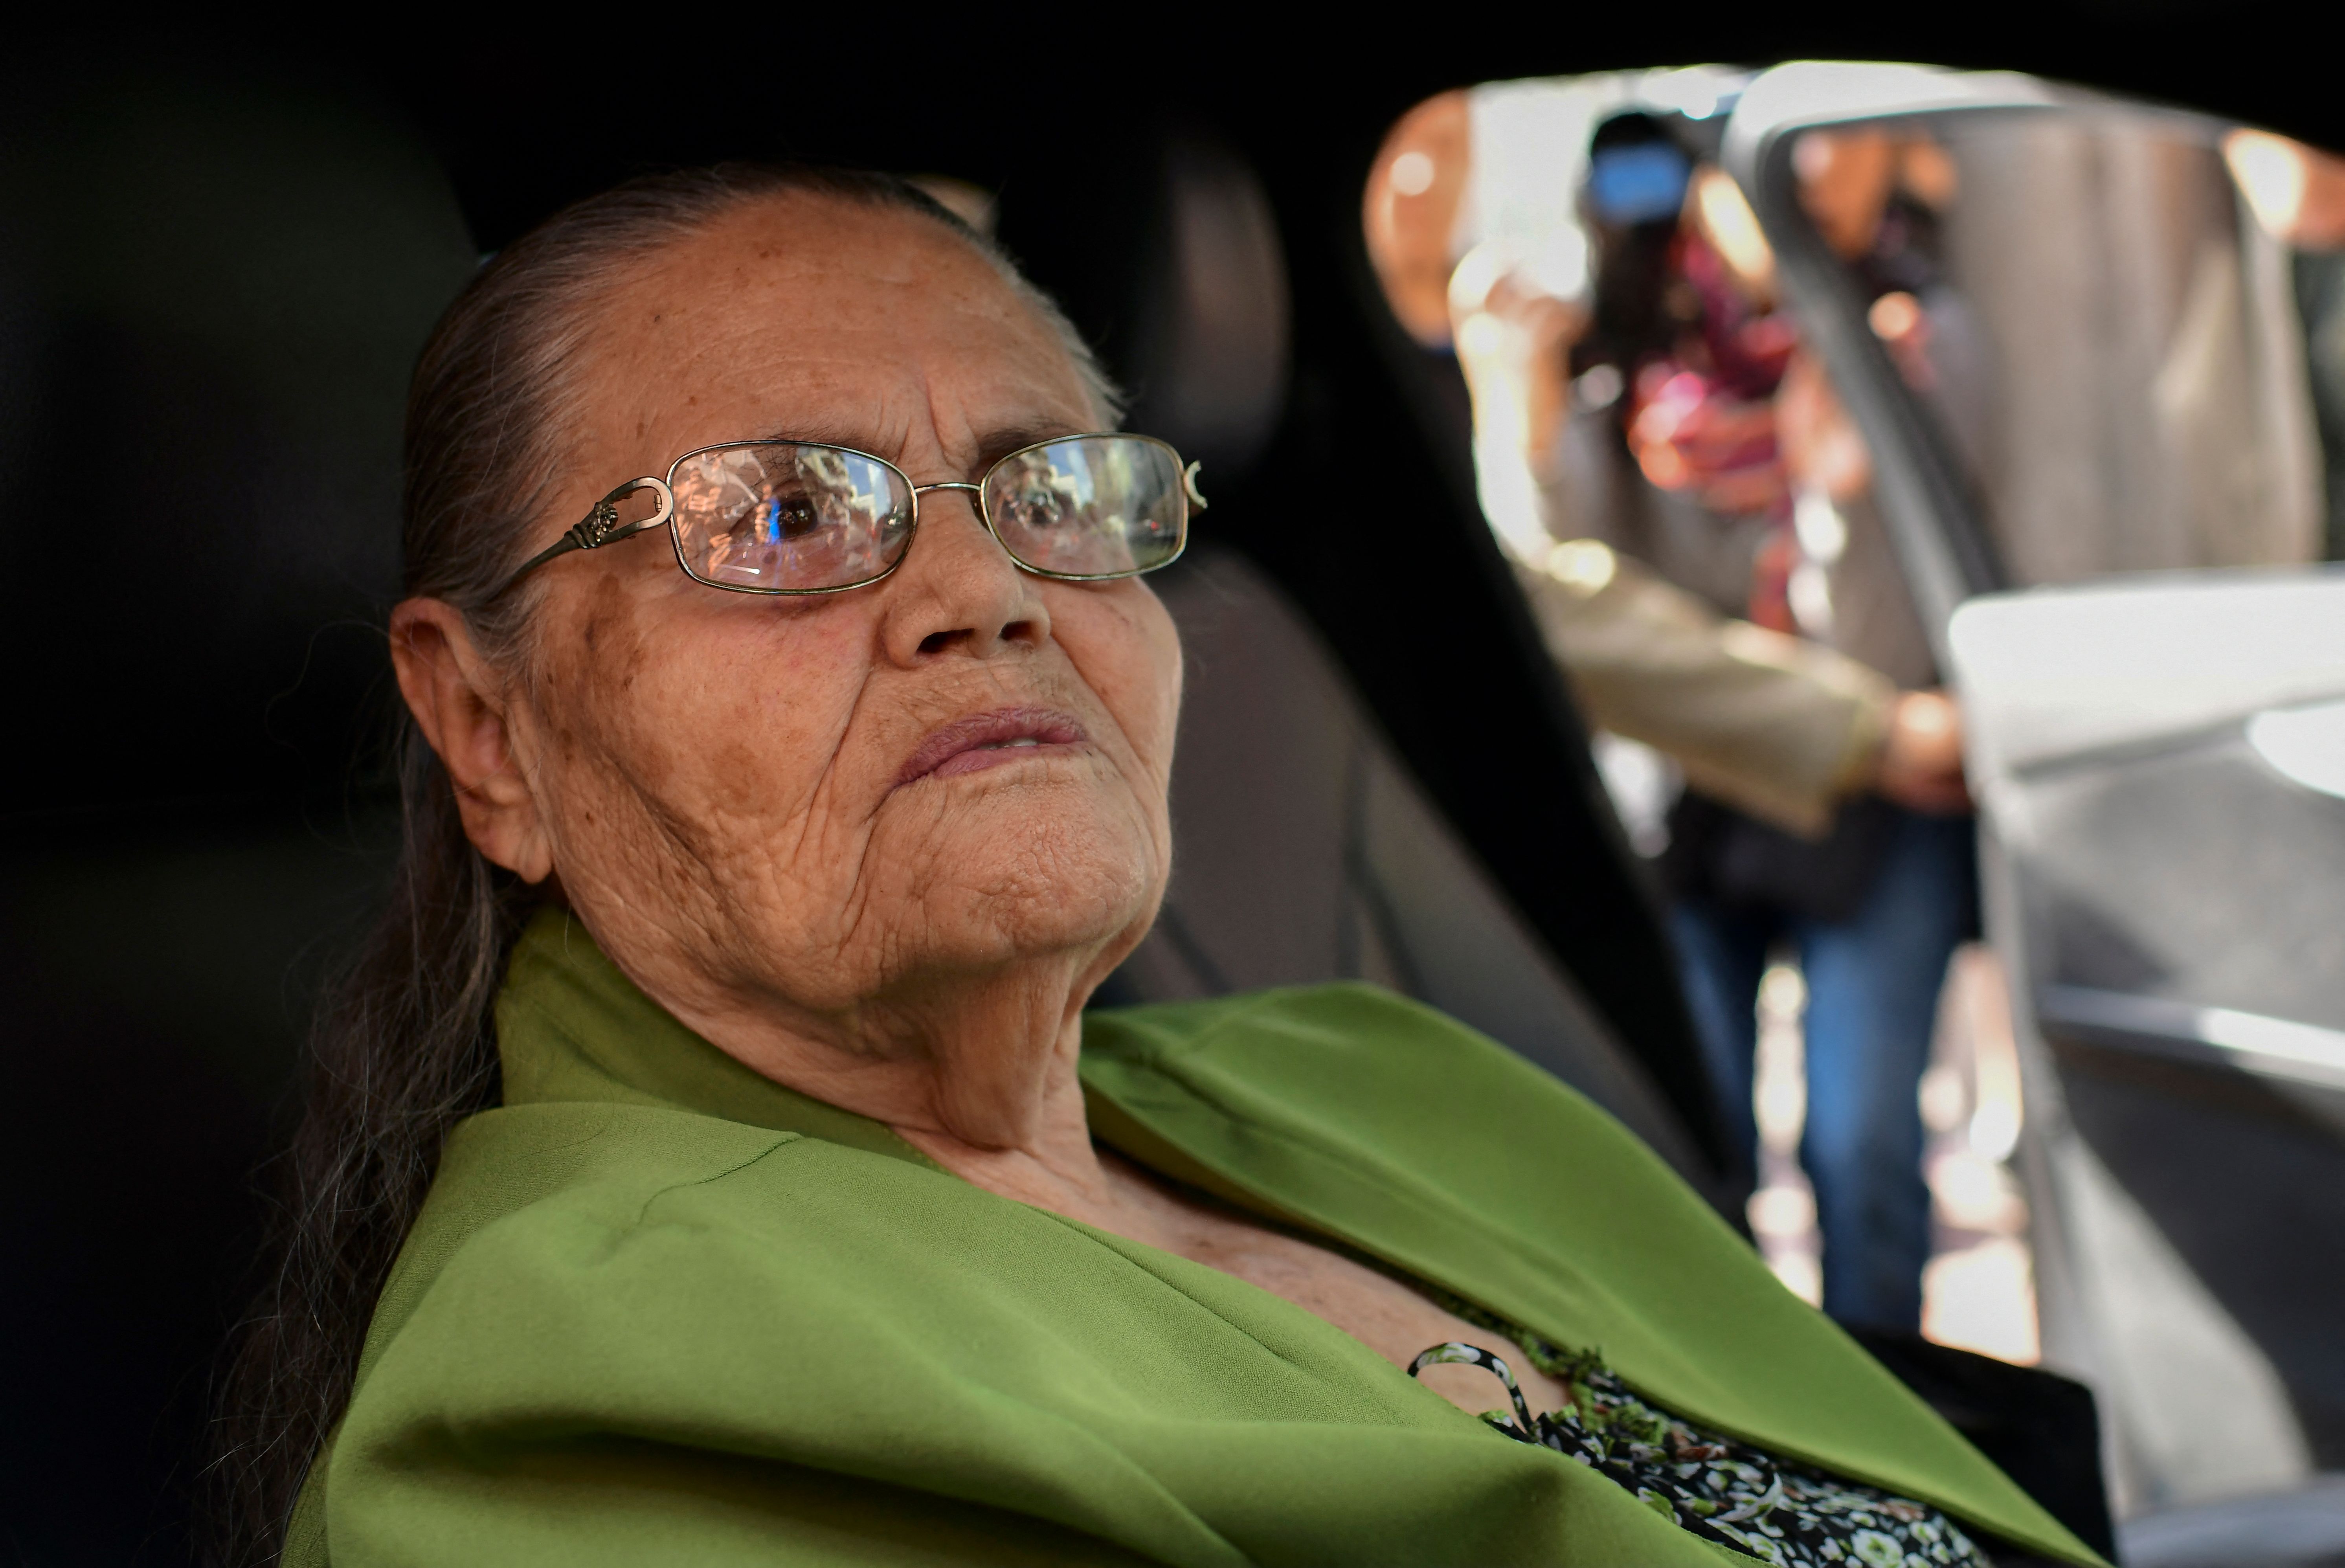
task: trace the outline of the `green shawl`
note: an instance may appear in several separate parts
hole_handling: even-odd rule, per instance
[[[549,911],[524,936],[497,1009],[505,1103],[460,1125],[375,1315],[350,1407],[304,1489],[286,1560],[290,1565],[877,1563],[1715,1563],[1733,1554],[1689,1536],[1601,1475],[1554,1452],[1508,1441],[1313,1314],[1229,1275],[990,1193],[939,1170],[885,1128],[771,1084],[693,1035],[628,982],[574,920]],[[1959,1521],[2052,1557],[2089,1564],[2094,1555],[1821,1316],[1783,1290],[1749,1248],[1634,1138],[1573,1090],[1430,1009],[1365,986],[1339,985],[1090,1016],[1081,1068],[1095,1136],[1149,1167],[1371,1257],[1565,1346],[1592,1347],[1652,1402],[1775,1452],[1938,1505]]]

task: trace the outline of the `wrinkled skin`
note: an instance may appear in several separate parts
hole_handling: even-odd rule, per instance
[[[1144,582],[1058,583],[1020,572],[980,525],[964,491],[925,496],[915,547],[883,583],[837,594],[779,600],[714,591],[683,575],[659,534],[559,559],[538,572],[524,668],[493,667],[445,602],[411,599],[394,612],[391,642],[403,695],[456,784],[468,835],[486,857],[533,882],[551,877],[603,947],[643,990],[720,1048],[779,1083],[888,1124],[949,1169],[989,1189],[1227,1270],[1317,1313],[1400,1364],[1431,1343],[1478,1333],[1396,1281],[1177,1189],[1091,1143],[1075,1072],[1081,1004],[1154,918],[1171,865],[1167,786],[1181,681],[1181,652],[1169,617]],[[703,444],[777,435],[834,440],[889,457],[918,483],[973,478],[991,458],[1039,438],[1100,428],[1102,418],[1057,336],[963,240],[927,217],[797,195],[759,201],[644,261],[591,313],[573,457],[528,545],[541,549],[612,486]],[[989,754],[976,770],[905,776],[940,725],[1001,712],[1058,715],[1037,728],[1082,738]],[[1487,1374],[1446,1367],[1426,1381],[1470,1409],[1494,1402]],[[1550,1409],[1562,1393],[1525,1368],[1528,1393]]]
[[[539,573],[528,665],[501,689],[502,733],[489,734],[490,702],[471,718],[466,824],[485,854],[533,880],[557,872],[563,895],[629,976],[706,1037],[764,1069],[773,1025],[820,1042],[844,1061],[808,1087],[860,1111],[996,1146],[1017,1141],[1032,1088],[1091,986],[1137,941],[1154,912],[1170,861],[1165,797],[1181,663],[1171,622],[1145,583],[1061,584],[1021,573],[982,529],[964,491],[924,497],[919,539],[900,570],[876,588],[782,601],[713,591],[684,576],[659,535],[558,561]],[[1003,449],[1099,424],[1086,387],[1052,334],[969,249],[935,224],[796,197],[765,204],[642,267],[596,312],[575,457],[540,525],[544,544],[619,479],[664,472],[675,454],[711,442],[782,433],[835,439],[890,457],[919,482],[968,478]],[[1056,710],[1075,718],[1090,739],[961,778],[898,782],[910,755],[940,723],[1004,707]],[[949,1063],[1011,1034],[1027,1046],[1015,1073],[959,1074]],[[402,608],[402,642],[435,632],[454,651],[462,629],[419,605]]]

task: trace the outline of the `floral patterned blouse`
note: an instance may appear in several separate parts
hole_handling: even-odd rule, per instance
[[[1428,1348],[1410,1367],[1412,1375],[1433,1364],[1459,1363],[1483,1367],[1503,1381],[1513,1409],[1487,1411],[1483,1419],[1511,1439],[1553,1448],[1608,1475],[1650,1508],[1690,1533],[1773,1564],[1875,1568],[1991,1568],[1991,1561],[1956,1525],[1933,1507],[1779,1460],[1730,1438],[1707,1431],[1642,1401],[1594,1353],[1568,1354],[1523,1331],[1491,1322],[1521,1346],[1533,1365],[1565,1382],[1573,1404],[1534,1419],[1506,1361],[1480,1347],[1453,1342]]]

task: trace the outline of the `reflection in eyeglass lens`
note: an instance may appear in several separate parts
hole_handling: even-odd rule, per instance
[[[1020,453],[1008,460],[997,481],[997,521],[1004,525],[1040,533],[1081,526],[1089,496],[1076,475],[1060,470],[1045,450]]]
[[[720,449],[685,460],[674,476],[676,539],[685,564],[694,576],[716,585],[766,590],[800,590],[848,585],[878,577],[899,556],[909,529],[909,500],[898,475],[873,459],[827,447],[766,445]]]
[[[1018,454],[996,469],[986,483],[988,511],[1004,547],[1030,568],[1071,576],[1094,576],[1142,570],[1168,560],[1179,545],[1184,511],[1179,468],[1168,450],[1150,441],[1122,436],[1063,440]]]

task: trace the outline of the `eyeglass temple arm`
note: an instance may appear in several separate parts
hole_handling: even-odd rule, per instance
[[[491,598],[501,597],[529,573],[555,558],[575,551],[594,549],[666,525],[673,518],[675,504],[672,489],[660,477],[644,476],[626,481],[603,497],[584,519],[568,530],[553,544],[520,566]],[[647,488],[655,493],[658,503],[654,516],[628,526],[617,523],[617,503]]]

